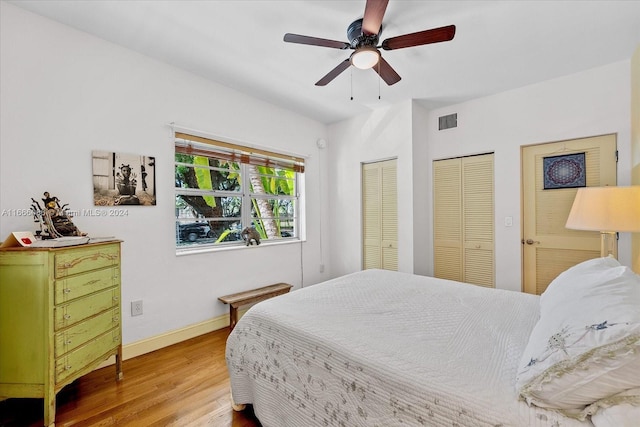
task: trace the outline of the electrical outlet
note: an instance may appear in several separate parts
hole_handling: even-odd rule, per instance
[[[131,304],[131,316],[138,316],[143,314],[143,303],[142,299],[137,301],[132,301]]]

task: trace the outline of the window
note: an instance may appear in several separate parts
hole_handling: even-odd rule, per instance
[[[176,132],[175,145],[175,190],[176,248],[181,249],[209,246],[213,247],[245,245],[241,232],[246,227],[255,227],[263,242],[299,239],[300,182],[304,168],[304,159],[296,157]]]

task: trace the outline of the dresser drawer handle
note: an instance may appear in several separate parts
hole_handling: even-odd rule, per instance
[[[64,263],[64,268],[69,268],[73,265],[72,264],[67,262],[68,263]]]
[[[68,320],[71,319],[71,315],[67,314],[65,314],[64,317],[64,319]]]
[[[72,340],[67,340],[66,343],[67,345],[71,345],[72,344]]]
[[[65,370],[69,370],[73,367],[70,365],[66,365],[65,368]]]
[[[118,296],[114,296],[113,299],[114,301],[118,301],[119,299],[119,297]]]
[[[118,323],[119,319],[117,317],[113,317],[112,322],[114,323]]]
[[[68,294],[71,293],[71,289],[69,288],[65,288],[63,291],[64,294]]]

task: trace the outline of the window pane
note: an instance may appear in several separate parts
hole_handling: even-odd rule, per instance
[[[291,199],[274,199],[252,198],[252,209],[251,214],[253,226],[258,230],[263,238],[295,237],[295,200]]]
[[[181,154],[175,154],[176,159],[175,172],[175,184],[176,188],[185,188],[209,190],[230,191],[234,191],[238,192],[241,191],[239,167],[238,163],[222,161],[215,159],[202,156],[193,156]]]
[[[222,197],[218,198],[222,207],[222,217],[227,218],[241,218],[241,207],[242,201],[241,197]]]
[[[228,220],[201,220],[193,221],[179,220],[176,224],[176,241],[179,246],[193,245],[214,245],[229,242],[241,241],[241,224],[239,220],[230,219]]]
[[[222,236],[221,241],[239,240],[232,237],[224,238],[231,232],[224,232],[231,229],[240,229],[241,223],[241,197],[219,197],[206,195],[202,196],[178,194],[176,198],[176,216],[177,220],[176,231],[176,241],[180,244],[212,244],[219,243],[217,239]]]
[[[240,218],[241,214],[241,197],[222,197],[210,195],[198,195],[178,194],[175,201],[176,213],[176,218],[180,219],[185,218]]]
[[[250,174],[251,192],[255,194],[283,195],[290,196],[295,196],[295,172],[281,169],[262,166],[249,166]]]
[[[179,244],[208,243],[212,243],[214,238],[209,222],[205,221],[181,222],[179,220],[176,224],[176,242]]]
[[[242,229],[240,221],[217,221],[215,225],[216,227],[216,244],[222,244],[230,242],[235,242],[242,241],[241,232]]]

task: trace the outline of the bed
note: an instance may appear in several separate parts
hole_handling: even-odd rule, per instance
[[[365,270],[292,292],[255,305],[242,317],[228,338],[226,356],[234,404],[251,404],[263,427],[362,426],[552,426],[556,427],[593,426],[590,413],[583,406],[577,413],[555,408],[545,408],[539,397],[519,395],[518,386],[522,372],[532,368],[526,362],[530,338],[541,321],[541,297],[517,292],[484,288],[462,283],[403,273],[380,270]],[[638,397],[631,393],[631,397],[600,405],[604,408],[636,405]],[[624,391],[629,392],[634,387],[624,384]]]

